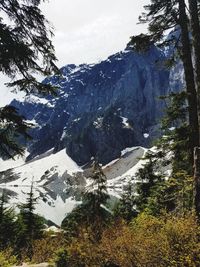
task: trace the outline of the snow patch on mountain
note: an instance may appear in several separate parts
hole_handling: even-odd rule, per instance
[[[33,188],[33,192],[34,196],[37,200],[35,207],[36,209],[36,213],[42,216],[46,219],[51,221],[58,225],[61,225],[62,220],[64,219],[66,215],[72,211],[77,205],[81,203],[81,202],[77,200],[73,197],[71,196],[67,197],[67,194],[65,198],[64,198],[57,194],[54,198],[50,195],[48,195],[44,188],[40,187],[40,188],[34,186]],[[19,203],[26,203],[28,194],[30,193],[30,186],[9,187],[7,186],[2,188],[7,189],[13,190],[15,194],[10,198],[9,203],[12,207],[14,207],[17,212],[19,211],[18,207]]]
[[[25,162],[26,157],[30,154],[26,151],[23,156],[15,156],[14,159],[4,160],[1,158],[0,159],[0,172],[6,171],[6,170],[14,168],[21,166],[22,166],[26,163]]]
[[[15,181],[8,183],[8,185],[30,185],[33,181],[36,182],[40,182],[43,176],[49,177],[51,172],[53,176],[53,174],[57,173],[59,177],[60,176],[61,176],[67,171],[68,174],[73,175],[73,174],[78,172],[82,172],[82,169],[66,154],[66,150],[64,149],[54,154],[50,150],[50,155],[46,154],[48,155],[45,157],[39,157],[34,159],[27,163],[17,167],[13,169],[14,173],[20,178]],[[46,179],[45,178],[40,185],[44,184],[45,181],[46,183]]]
[[[17,178],[16,180],[11,182],[0,184],[0,189],[4,188],[10,195],[10,204],[15,206],[19,203],[24,203],[30,190],[31,183],[33,182],[34,190],[34,194],[38,199],[36,207],[36,212],[59,225],[66,215],[72,211],[74,207],[80,203],[82,194],[91,184],[91,178],[92,169],[90,165],[81,168],[67,155],[65,149],[53,154],[53,150],[50,150],[45,153],[22,165],[10,170]],[[137,177],[136,175],[139,169],[143,167],[147,161],[145,158],[147,152],[154,153],[158,152],[156,147],[149,149],[137,146],[139,147],[130,147],[125,149],[121,152],[121,156],[102,167],[103,171],[107,178],[107,188],[110,196],[116,199],[120,198],[126,185],[131,182],[134,185],[137,181]],[[169,174],[170,166],[158,168],[167,177]],[[7,175],[5,171],[1,176]]]
[[[147,133],[145,133],[143,134],[144,138],[148,138],[149,136],[149,134]]]
[[[121,115],[123,127],[125,128],[129,128],[130,126],[128,122],[128,118],[122,117]]]
[[[108,180],[108,188],[112,188],[122,192],[123,191],[123,187],[130,182],[134,183],[136,180],[136,174],[140,168],[142,168],[146,161],[144,158],[148,149],[146,149],[142,147],[134,147],[130,148],[127,148],[121,152],[121,157],[118,159],[103,167],[104,172]]]
[[[29,103],[33,103],[46,105],[48,102],[48,100],[44,98],[39,97],[35,95],[28,95],[30,96],[26,96],[24,99],[25,102]]]

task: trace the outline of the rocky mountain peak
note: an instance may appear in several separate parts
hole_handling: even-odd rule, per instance
[[[127,147],[131,147],[140,145],[144,146],[148,146],[157,133],[157,126],[165,105],[159,98],[159,96],[166,95],[169,90],[169,82],[170,72],[164,68],[160,62],[165,59],[164,52],[153,45],[150,50],[143,54],[136,53],[129,48],[121,52],[111,56],[106,60],[95,64],[82,64],[78,66],[72,64],[61,67],[62,77],[54,76],[45,78],[44,82],[59,86],[58,95],[54,98],[50,96],[41,98],[36,95],[26,97],[22,103],[15,100],[11,103],[18,108],[35,126],[31,131],[33,138],[33,142],[27,144],[30,154],[27,160],[29,160],[51,149],[57,152],[65,148],[68,155],[80,165],[87,163],[94,156],[98,157],[99,161],[106,164],[120,155],[120,151]]]

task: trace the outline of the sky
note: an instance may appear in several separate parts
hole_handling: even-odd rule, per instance
[[[143,10],[143,6],[149,3],[149,0],[49,0],[42,4],[41,8],[46,17],[54,28],[54,33],[53,42],[58,60],[57,64],[58,68],[67,64],[95,63],[107,58],[109,56],[124,49],[130,38],[130,36],[146,31],[146,25],[137,24],[139,16]],[[13,99],[16,95],[11,94],[9,89],[6,88],[4,84],[7,80],[7,78],[0,75],[0,106],[4,105]]]

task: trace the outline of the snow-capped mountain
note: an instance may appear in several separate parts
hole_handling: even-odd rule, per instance
[[[34,141],[27,144],[27,148],[29,153],[28,160],[32,159],[52,149],[54,153],[66,148],[67,153],[77,164],[82,165],[90,161],[91,157],[97,156],[101,163],[105,164],[120,156],[120,152],[127,147],[140,146],[148,146],[158,133],[157,128],[158,122],[163,112],[165,106],[164,101],[159,100],[159,96],[167,94],[169,90],[170,76],[170,72],[162,66],[161,61],[165,59],[164,53],[159,49],[153,46],[146,54],[139,54],[128,49],[110,57],[105,61],[92,65],[83,64],[79,66],[71,65],[67,65],[61,68],[62,78],[55,76],[46,78],[44,82],[59,86],[58,94],[56,98],[48,96],[49,97],[27,96],[22,102],[14,100],[11,104],[17,107],[22,114],[26,116],[27,120],[31,121],[35,126],[31,133]]]
[[[103,166],[103,170],[108,179],[108,190],[112,198],[120,197],[123,188],[130,180],[134,180],[136,172],[145,162],[141,159],[148,150],[142,147],[148,147],[159,133],[159,121],[165,108],[165,103],[159,97],[167,94],[171,91],[178,91],[184,84],[182,64],[178,63],[171,70],[165,69],[162,63],[167,57],[166,52],[154,47],[144,54],[139,54],[129,49],[116,54],[97,64],[67,65],[61,68],[62,77],[54,76],[46,78],[44,82],[60,87],[57,97],[47,96],[40,97],[36,95],[26,96],[23,101],[13,100],[11,104],[18,108],[20,113],[24,115],[34,126],[31,132],[33,140],[26,144],[27,150],[24,158],[20,158],[13,162],[0,160],[0,191],[4,189],[9,197],[12,204],[24,201],[32,183],[34,184],[35,195],[40,196],[36,211],[59,225],[66,213],[70,212],[81,199],[81,195],[88,183],[88,178],[91,172],[90,165],[92,158],[96,157]]]

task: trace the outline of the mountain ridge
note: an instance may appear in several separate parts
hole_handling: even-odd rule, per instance
[[[35,124],[35,128],[30,131],[34,141],[28,144],[27,148],[30,154],[26,160],[30,160],[39,155],[51,149],[55,152],[65,149],[68,155],[80,165],[85,164],[90,161],[92,157],[96,157],[101,163],[105,164],[120,156],[120,151],[127,147],[140,146],[149,146],[157,134],[158,122],[163,113],[165,107],[165,103],[158,100],[159,96],[168,94],[169,88],[169,81],[170,71],[161,66],[160,62],[165,60],[164,52],[153,45],[150,50],[144,54],[137,53],[128,48],[124,51],[111,56],[108,59],[97,64],[82,64],[78,66],[72,64],[61,67],[62,78],[55,76],[46,78],[44,82],[60,86],[57,98],[49,96],[40,99],[37,95],[25,97],[23,102],[14,100],[11,104],[18,108],[21,114],[25,115],[28,120]]]

